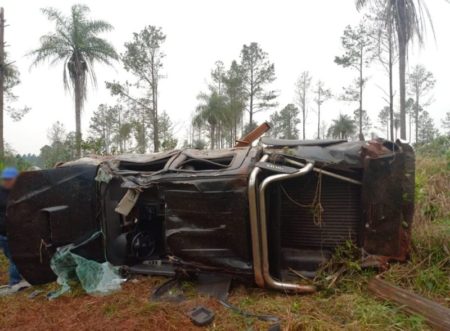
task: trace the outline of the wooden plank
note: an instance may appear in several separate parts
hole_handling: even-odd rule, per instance
[[[397,287],[378,277],[375,277],[369,281],[368,288],[372,292],[377,296],[381,298],[395,303],[401,305],[401,309],[402,309],[410,313],[417,314],[423,316],[432,327],[438,330],[450,330],[450,309],[447,308],[435,302],[425,298],[410,291]]]
[[[251,146],[252,143],[260,137],[267,131],[270,129],[270,125],[266,122],[264,122],[249,133],[244,137],[236,141],[235,147],[242,147]]]

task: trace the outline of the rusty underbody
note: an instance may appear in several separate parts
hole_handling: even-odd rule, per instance
[[[379,140],[370,142],[276,140],[263,137],[258,146],[239,147],[217,151],[179,150],[148,155],[128,155],[106,158],[81,159],[52,169],[22,173],[8,205],[8,234],[14,259],[20,271],[29,282],[36,284],[52,281],[55,277],[49,266],[49,261],[57,248],[72,243],[81,242],[99,230],[104,235],[77,249],[77,253],[85,257],[122,266],[135,273],[172,276],[180,272],[187,273],[204,272],[225,273],[255,282],[260,287],[310,293],[314,288],[297,284],[292,279],[292,269],[309,277],[331,255],[336,247],[349,240],[362,249],[365,255],[378,263],[394,260],[403,261],[408,257],[414,205],[414,153],[409,145]]]

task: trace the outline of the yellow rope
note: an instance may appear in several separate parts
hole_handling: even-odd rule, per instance
[[[287,192],[283,185],[280,185],[282,191],[287,198],[294,204],[302,208],[311,208],[313,213],[313,221],[315,225],[321,227],[323,224],[323,219],[322,215],[324,210],[321,203],[322,178],[322,174],[323,173],[319,172],[317,181],[316,188],[313,200],[310,204],[303,204],[293,199]]]

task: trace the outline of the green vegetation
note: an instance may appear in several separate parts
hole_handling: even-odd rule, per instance
[[[30,154],[22,155],[16,153],[8,148],[4,152],[4,156],[2,160],[0,157],[0,170],[8,166],[13,166],[22,171],[30,169],[33,166],[37,165],[40,159],[36,155]]]
[[[16,107],[14,105],[18,98],[14,93],[14,88],[20,84],[20,73],[13,61],[9,60],[8,54],[4,49],[3,56],[3,64],[4,68],[3,70],[4,74],[2,78],[3,82],[3,96],[0,95],[0,98],[4,98],[0,102],[0,118],[4,119],[4,112],[8,113],[11,118],[15,121],[18,121],[31,110],[28,106]],[[4,158],[9,156],[4,140],[4,129],[3,124],[0,127],[0,158]],[[0,63],[0,71],[1,69],[1,62]],[[4,101],[6,101],[6,108]]]
[[[289,104],[279,111],[274,112],[270,118],[271,132],[271,136],[276,138],[287,139],[298,139],[298,130],[296,127],[299,122],[298,115],[299,111],[297,107],[293,104]]]
[[[158,101],[159,81],[162,76],[161,71],[163,68],[163,60],[165,56],[161,49],[166,37],[161,28],[153,26],[147,26],[138,33],[134,33],[132,41],[125,43],[125,53],[120,57],[125,70],[133,75],[135,80],[133,84],[128,83],[110,82],[106,82],[107,87],[113,96],[118,96],[123,101],[127,103],[132,110],[126,117],[133,123],[137,133],[136,140],[138,144],[137,148],[140,153],[145,153],[149,144],[148,139],[150,135],[154,152],[160,151],[160,116],[158,108]],[[130,90],[133,87],[136,91]]]
[[[344,114],[341,114],[338,119],[334,120],[333,119],[333,123],[328,130],[328,136],[338,139],[346,139],[350,136],[354,134],[356,131],[356,126],[353,120],[351,120],[349,116]]]

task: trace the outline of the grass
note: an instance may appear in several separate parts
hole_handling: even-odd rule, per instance
[[[161,330],[196,330],[185,313],[200,303],[214,310],[216,317],[209,330],[267,330],[271,323],[242,316],[224,308],[215,300],[195,295],[192,284],[185,282],[182,287],[189,293],[187,300],[179,304],[148,301],[149,295],[154,288],[163,282],[164,278],[148,277],[139,277],[134,281],[125,283],[122,290],[109,296],[95,297],[86,295],[79,289],[54,301],[48,301],[44,294],[56,288],[56,283],[41,287],[43,294],[33,299],[28,298],[31,289],[10,297],[0,298],[0,329],[17,330],[41,329],[52,330],[68,329],[87,330],[113,330],[157,328]],[[351,244],[338,249],[334,257],[335,262],[345,266],[345,271],[331,287],[324,274],[317,282],[323,289],[312,295],[300,296],[235,285],[229,299],[231,303],[253,313],[276,315],[281,319],[284,330],[428,330],[428,325],[420,316],[405,314],[399,307],[376,298],[367,291],[367,283],[376,273],[372,270],[363,270],[352,260],[357,254]],[[449,186],[450,180],[448,160],[441,158],[424,158],[417,161],[416,202],[416,216],[413,232],[414,247],[409,261],[403,264],[393,264],[382,276],[397,285],[413,291],[450,307],[450,249]],[[6,267],[4,259],[0,256],[0,283],[6,283]]]

